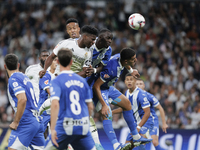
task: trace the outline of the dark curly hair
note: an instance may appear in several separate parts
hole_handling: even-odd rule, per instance
[[[98,29],[95,28],[95,27],[88,25],[84,25],[81,29],[81,34],[86,34],[84,33],[89,34],[91,34],[97,36],[98,36]]]
[[[123,60],[127,60],[132,58],[130,57],[132,57],[136,54],[135,51],[131,48],[123,48],[120,53],[120,59]]]

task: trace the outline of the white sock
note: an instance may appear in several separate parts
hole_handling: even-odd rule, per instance
[[[121,144],[119,143],[115,143],[113,146],[114,150],[115,149]]]
[[[92,117],[90,115],[90,131],[93,139],[95,143],[100,144],[100,142],[97,130],[95,123]]]
[[[133,139],[136,140],[140,139],[141,137],[141,135],[139,134],[135,134],[137,135],[132,135]]]

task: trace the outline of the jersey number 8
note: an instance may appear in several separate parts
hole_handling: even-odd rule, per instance
[[[78,92],[74,90],[72,92],[71,90],[69,97],[70,95],[70,100],[72,103],[70,105],[72,111],[75,115],[79,115],[81,112],[81,107],[79,102],[80,98],[80,96]]]

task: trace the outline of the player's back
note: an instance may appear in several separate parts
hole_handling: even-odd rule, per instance
[[[117,55],[112,56],[107,64],[107,66],[104,66],[104,67],[101,73],[100,74],[101,79],[105,82],[101,87],[102,90],[107,89],[109,89],[109,87],[114,85],[117,81],[119,78],[124,68],[121,64],[120,61],[120,54],[115,54]]]
[[[91,95],[88,84],[87,84],[85,79],[76,74],[71,71],[64,71],[52,81],[51,92],[51,99],[54,99],[54,96],[60,97],[59,101],[60,105],[59,113],[56,128],[64,129],[67,135],[73,135],[71,134],[78,135],[85,135],[88,133],[89,129],[89,115],[88,108],[86,102],[91,100]]]
[[[35,95],[37,100],[38,103],[39,101],[39,93],[40,95],[39,86],[39,79],[40,81],[39,72],[44,69],[39,65],[41,64],[34,64],[36,65],[32,65],[27,68],[25,72],[26,75],[28,76],[32,83],[34,90]]]
[[[22,118],[25,117],[35,116],[38,110],[38,108],[32,84],[30,80],[27,76],[22,73],[18,72],[12,74],[8,81],[8,93],[12,98],[13,99],[9,99],[12,106],[16,113],[17,109],[17,106],[18,100],[16,96],[17,94],[25,92],[27,99],[25,110],[23,115]]]
[[[80,72],[81,70],[82,72],[83,67],[89,67],[90,63],[91,65],[92,57],[92,49],[90,48],[80,48],[76,39],[70,39],[72,38],[64,40],[60,42],[59,42],[55,48],[54,47],[53,52],[56,56],[57,55],[59,50],[63,48],[67,48],[71,50],[73,54],[72,58],[73,60],[72,67],[71,65],[71,70],[75,72],[76,73]]]

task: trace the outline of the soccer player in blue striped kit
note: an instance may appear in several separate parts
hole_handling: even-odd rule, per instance
[[[165,112],[163,108],[160,104],[157,98],[152,94],[148,92],[145,93],[147,93],[147,97],[151,105],[150,108],[152,116],[153,114],[154,120],[154,126],[150,133],[150,135],[153,140],[152,142],[156,150],[164,150],[164,149],[160,147],[158,137],[159,139],[159,122],[157,114],[156,116],[155,108],[157,108],[159,110],[162,121],[162,128],[163,132],[167,133],[166,128],[167,130],[168,126],[166,123],[165,116]],[[136,86],[137,86],[143,90],[145,90],[145,85],[143,80],[141,79],[137,79],[136,82]]]
[[[133,67],[137,61],[135,52],[133,49],[129,48],[125,48],[120,52],[122,53],[114,55],[103,69],[100,74],[100,76],[96,81],[94,84],[93,89],[95,93],[94,94],[93,100],[95,104],[96,108],[96,109],[101,115],[103,119],[103,122],[104,130],[112,144],[113,144],[113,148],[117,150],[122,148],[122,150],[124,146],[119,145],[119,144],[112,126],[112,113],[108,102],[109,90],[111,87],[115,89],[111,91],[114,93],[115,97],[113,95],[113,104],[117,105],[123,108],[123,112],[124,118],[126,121],[130,129],[135,143],[133,144],[137,145],[149,142],[152,140],[146,139],[144,138],[139,135],[137,130],[137,126],[133,117],[133,113],[130,102],[123,94],[113,87],[114,83],[117,81],[125,67],[128,69],[129,67]],[[130,148],[127,145],[126,148]]]
[[[61,72],[51,83],[50,89],[52,102],[51,107],[51,134],[48,139],[46,144],[45,150],[60,149],[60,150],[67,149],[69,143],[74,149],[79,150],[96,150],[94,142],[92,138],[91,133],[89,130],[90,125],[89,124],[89,117],[93,110],[92,95],[86,80],[70,70],[72,63],[72,52],[68,49],[61,49],[58,53],[58,62],[60,65],[60,70]]]
[[[128,89],[125,94],[131,103],[133,111],[133,115],[136,121],[137,125],[137,129],[140,134],[144,136],[148,137],[148,133],[152,131],[153,129],[154,122],[154,118],[152,114],[150,112],[150,103],[147,97],[147,96],[146,92],[136,86],[136,81],[137,79],[133,77],[129,72],[125,77],[125,82],[126,86]],[[134,141],[133,140],[131,133],[129,133],[128,137],[127,135],[126,143]],[[117,113],[122,112],[122,109],[120,108],[113,110],[113,114]],[[137,148],[134,149],[145,150],[145,146],[143,145],[141,145]],[[132,146],[131,150],[134,146]]]
[[[40,120],[38,116],[38,108],[36,99],[35,95],[33,91],[33,86],[30,80],[27,76],[20,72],[19,71],[19,62],[17,56],[13,54],[9,54],[5,56],[4,61],[5,63],[4,68],[5,68],[9,78],[8,83],[8,94],[11,105],[16,113],[14,121],[10,124],[10,128],[12,129],[9,139],[8,146],[8,150],[22,150],[26,149],[30,145],[32,141],[38,140],[39,142],[34,146],[37,146],[37,149],[41,149],[42,150],[44,145],[44,136],[39,132],[41,127]]]

